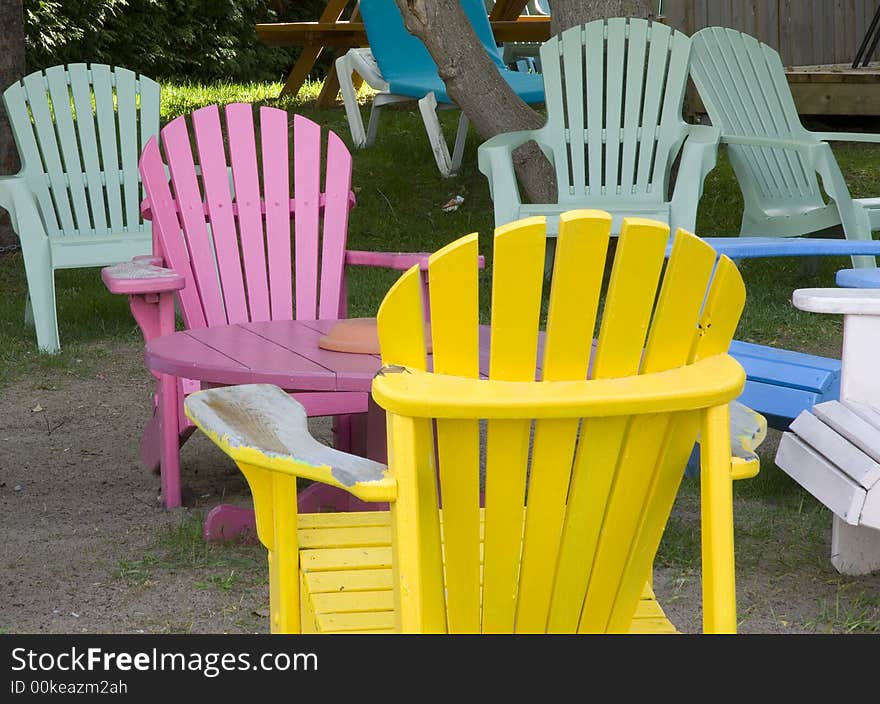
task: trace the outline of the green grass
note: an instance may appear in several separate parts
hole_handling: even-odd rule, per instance
[[[320,83],[306,82],[297,98],[288,97],[278,98],[282,84],[269,82],[257,83],[215,83],[207,85],[197,83],[186,82],[182,83],[163,83],[161,96],[160,115],[163,123],[209,104],[225,104],[237,102],[247,102],[257,105],[267,105],[284,109],[295,109],[307,102],[312,102],[316,99],[321,87]]]
[[[267,584],[268,579],[265,568],[265,551],[259,544],[238,542],[222,543],[205,541],[202,535],[204,515],[198,510],[184,515],[181,521],[157,532],[156,540],[144,555],[120,561],[116,571],[116,577],[131,585],[143,585],[170,572],[196,570],[204,577],[196,583],[196,587],[224,590]]]
[[[880,633],[880,597],[875,593],[865,592],[841,580],[836,580],[837,591],[833,597],[821,601],[818,618],[808,624],[822,632],[863,633]]]

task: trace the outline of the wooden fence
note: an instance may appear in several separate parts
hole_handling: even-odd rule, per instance
[[[690,35],[706,26],[722,26],[734,28],[752,35],[779,51],[786,66],[833,64],[851,64],[878,6],[876,0],[663,0],[662,11],[666,23]]]

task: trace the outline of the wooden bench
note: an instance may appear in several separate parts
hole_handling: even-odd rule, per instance
[[[746,371],[747,381],[739,401],[765,416],[770,427],[784,430],[802,411],[811,409],[814,405],[839,398],[840,390],[841,364],[840,360],[734,340],[729,349],[730,354],[740,362]]]
[[[737,400],[765,417],[769,427],[784,431],[800,415],[809,411],[817,404],[838,400],[840,392],[841,360],[734,340],[729,347],[729,352],[744,368],[747,378],[743,392]],[[698,477],[700,473],[699,445],[697,445],[688,461],[686,472],[687,477]]]

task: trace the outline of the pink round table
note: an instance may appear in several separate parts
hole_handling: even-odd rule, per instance
[[[345,353],[320,349],[318,342],[338,320],[298,321],[284,320],[248,323],[181,331],[151,340],[145,347],[145,362],[151,370],[200,381],[210,385],[226,385],[252,383],[270,383],[292,391],[357,392],[369,393],[372,379],[381,364],[379,355]]]
[[[362,432],[362,446],[358,448],[373,460],[386,462],[384,414],[370,399],[371,381],[382,364],[379,355],[332,351],[319,348],[319,341],[338,320],[294,321],[285,320],[248,323],[180,331],[151,340],[145,347],[145,363],[152,371],[199,382],[202,388],[239,384],[261,383],[274,384],[296,395],[310,415],[332,415],[333,406],[351,408],[358,405],[358,397],[362,398],[366,422]],[[299,512],[316,512],[332,507],[336,510],[376,510],[383,507],[378,504],[367,504],[335,488],[316,483],[299,492],[298,507]],[[253,510],[227,505],[220,505],[212,509],[206,518],[204,532],[206,539],[230,538],[253,527]],[[489,365],[489,327],[483,326],[480,331],[480,374],[486,377]]]

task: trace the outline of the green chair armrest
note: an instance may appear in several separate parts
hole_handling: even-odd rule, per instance
[[[526,130],[499,134],[489,139],[478,147],[478,169],[488,178],[490,194],[493,201],[496,227],[516,219],[522,201],[512,159],[512,153],[518,147],[532,140],[536,141],[552,162],[552,155],[540,141],[540,130]]]
[[[17,200],[23,197],[28,196],[32,198],[30,191],[21,175],[5,175],[0,177],[0,207],[8,211],[14,220]]]
[[[686,139],[684,143],[676,182],[671,201],[672,219],[675,227],[682,227],[692,233],[695,228],[696,212],[703,190],[704,179],[717,163],[717,151],[721,133],[718,128],[704,125],[689,125]]]
[[[721,139],[721,129],[710,125],[704,125],[690,124],[688,126],[686,143],[701,145],[705,144],[717,147]]]
[[[43,238],[47,238],[40,213],[40,209],[30,188],[21,174],[9,176],[0,176],[0,207],[8,211],[13,229],[21,240],[23,231],[30,237],[41,234]]]
[[[880,134],[876,133],[850,133],[828,132],[812,132],[810,133],[823,142],[834,141],[863,142],[864,143],[880,143]]]
[[[818,144],[814,139],[786,139],[777,137],[755,136],[726,135],[722,133],[720,143],[724,144],[778,148],[796,150],[804,150],[813,148]]]
[[[539,141],[540,136],[538,130],[525,130],[519,131],[500,133],[490,138],[478,147],[478,153],[490,151],[490,150],[501,149],[509,153],[518,147],[531,140]]]

